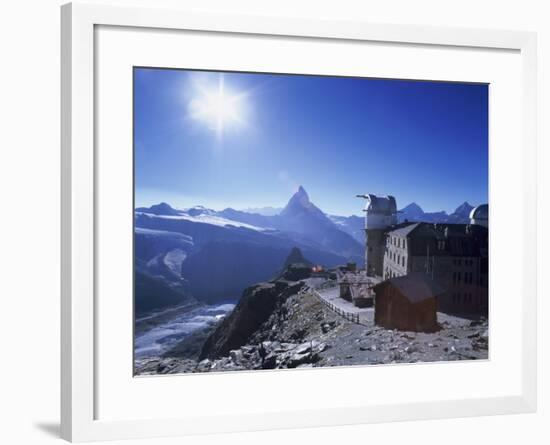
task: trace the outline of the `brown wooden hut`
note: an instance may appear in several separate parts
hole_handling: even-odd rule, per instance
[[[375,298],[375,324],[390,329],[396,329],[408,331],[434,332],[438,330],[437,317],[437,297],[445,291],[437,286],[429,276],[423,273],[413,273],[406,275],[392,278],[384,281],[374,286]]]

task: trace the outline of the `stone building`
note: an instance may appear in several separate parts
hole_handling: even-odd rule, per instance
[[[356,271],[354,270],[343,274],[338,281],[339,285],[339,291],[340,297],[352,303],[358,307],[372,307],[374,302],[374,295],[371,291],[372,283],[366,275],[366,271]]]
[[[415,223],[405,222],[397,225],[397,210],[396,201],[393,196],[377,196],[373,194],[356,195],[367,200],[365,208],[365,231],[366,235],[365,258],[365,273],[374,283],[416,272],[426,273],[446,292],[438,298],[439,310],[457,314],[486,315],[488,311],[488,224],[489,211],[487,203],[472,209],[470,216],[470,224],[429,223],[421,222]]]
[[[417,272],[427,273],[445,292],[439,299],[439,309],[448,313],[486,315],[488,310],[488,228],[482,225],[470,224],[447,224],[414,223],[386,232],[386,242],[383,279],[389,279]]]

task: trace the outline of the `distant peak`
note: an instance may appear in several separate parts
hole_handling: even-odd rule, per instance
[[[456,208],[455,213],[468,212],[472,209],[473,209],[473,206],[471,205],[466,201],[463,202],[463,203]]]
[[[147,209],[143,209],[151,213],[159,215],[177,215],[179,212],[175,209],[165,202],[161,202],[161,203],[154,205],[153,205]]]
[[[404,208],[407,209],[418,209],[422,210],[422,208],[415,202],[413,202],[409,204]]]
[[[296,192],[292,196],[283,210],[280,214],[282,216],[294,215],[303,213],[304,211],[311,212],[317,214],[321,214],[324,216],[323,212],[319,209],[310,201],[309,196],[304,188],[301,185]]]
[[[291,197],[287,206],[293,204],[298,204],[305,207],[309,206],[310,202],[309,196],[305,189],[301,186],[300,185],[297,191],[296,191],[292,197]]]
[[[404,214],[409,218],[418,218],[424,214],[424,210],[415,202],[412,202],[400,210],[399,212]]]
[[[305,189],[300,185],[296,193],[294,194],[299,195],[303,195],[309,199],[309,197]]]

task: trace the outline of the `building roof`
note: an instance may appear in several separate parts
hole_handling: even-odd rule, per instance
[[[409,253],[416,256],[425,256],[428,254],[438,256],[483,256],[482,253],[486,251],[488,246],[488,229],[482,225],[470,224],[428,223],[420,222],[422,223],[409,223],[409,225],[391,230],[386,233],[390,236],[395,235],[395,236],[408,237],[412,242],[409,248]],[[441,249],[435,243],[438,241],[446,241]]]
[[[421,223],[407,223],[407,225],[397,228],[388,232],[390,234],[396,236],[407,236],[418,227]]]
[[[375,291],[389,285],[393,286],[399,290],[401,294],[407,298],[411,303],[417,303],[425,300],[429,298],[433,298],[444,293],[444,290],[439,286],[427,275],[421,272],[416,272],[407,275],[391,278],[378,284],[373,288]]]
[[[470,219],[484,220],[488,220],[489,216],[489,208],[488,204],[482,204],[472,209],[469,215]]]
[[[358,271],[356,272],[346,272],[341,275],[339,281],[345,283],[349,283],[364,282],[369,281],[369,277],[367,275],[365,271]]]

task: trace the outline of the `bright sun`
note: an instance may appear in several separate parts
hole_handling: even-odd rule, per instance
[[[190,108],[191,116],[195,119],[204,122],[211,129],[215,131],[219,138],[222,136],[224,131],[227,127],[240,125],[244,123],[244,103],[245,93],[237,94],[226,89],[223,75],[220,75],[217,86],[198,86],[196,96],[190,103]]]

